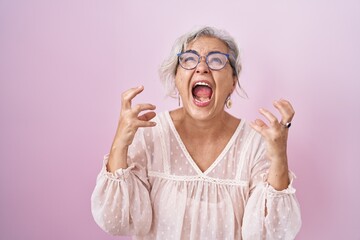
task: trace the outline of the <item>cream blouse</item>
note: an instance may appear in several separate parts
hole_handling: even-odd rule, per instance
[[[278,192],[266,182],[270,162],[265,156],[265,145],[261,135],[251,128],[249,124],[242,120],[226,146],[210,167],[204,173],[199,169],[185,147],[178,133],[168,111],[158,115],[155,119],[157,126],[150,128],[140,128],[137,132],[128,152],[128,169],[119,169],[114,173],[107,172],[106,167],[108,156],[106,155],[92,195],[92,214],[97,224],[105,231],[114,235],[132,235],[136,239],[182,239],[186,240],[213,239],[294,239],[301,226],[301,220],[299,204],[295,196],[295,190],[292,186],[293,174],[289,173],[291,182],[287,189]]]

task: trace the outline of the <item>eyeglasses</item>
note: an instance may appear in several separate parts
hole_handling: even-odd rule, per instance
[[[187,70],[191,70],[197,67],[197,66],[200,62],[202,57],[205,57],[205,60],[208,67],[212,70],[220,70],[225,67],[229,57],[229,54],[227,54],[219,52],[210,52],[208,55],[204,56],[200,56],[197,52],[193,51],[189,51],[187,52],[179,53],[177,54],[179,61],[180,66],[185,69]]]

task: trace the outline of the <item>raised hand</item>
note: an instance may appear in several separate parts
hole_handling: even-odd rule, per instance
[[[149,110],[155,110],[156,107],[153,105],[148,103],[144,104],[138,104],[132,107],[132,100],[140,93],[145,89],[141,86],[136,88],[132,88],[126,91],[122,94],[121,103],[121,110],[120,115],[117,132],[115,138],[117,144],[125,146],[129,146],[132,142],[136,132],[139,127],[152,127],[156,125],[155,122],[149,121],[156,116],[155,112],[151,111],[140,115],[141,112]]]
[[[267,157],[271,160],[271,164],[269,172],[268,182],[276,188],[281,189],[285,188],[288,184],[288,174],[287,151],[287,145],[289,126],[294,116],[295,112],[292,106],[289,101],[282,99],[273,103],[274,107],[280,112],[281,116],[280,122],[275,115],[269,111],[265,109],[260,109],[259,112],[268,120],[268,124],[261,119],[257,119],[253,122],[251,124],[252,127],[263,136],[266,142],[266,151]]]
[[[153,111],[157,107],[149,103],[139,104],[132,106],[132,100],[145,89],[141,86],[136,88],[132,88],[126,91],[122,94],[121,101],[121,108],[119,121],[118,126],[114,140],[111,148],[108,165],[108,170],[112,172],[119,168],[126,168],[127,151],[128,147],[132,142],[134,138],[135,134],[139,127],[152,127],[156,125],[156,123],[149,120],[154,118],[157,114]],[[148,111],[148,112],[141,114],[144,111]]]

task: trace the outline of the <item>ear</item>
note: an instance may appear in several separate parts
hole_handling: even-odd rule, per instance
[[[232,84],[231,95],[233,93],[236,88],[238,81],[238,77],[237,76],[233,76],[233,86]]]

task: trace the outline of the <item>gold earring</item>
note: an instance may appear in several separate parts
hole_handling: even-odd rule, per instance
[[[230,94],[229,96],[226,100],[225,105],[227,109],[230,109],[232,106],[232,102]]]

